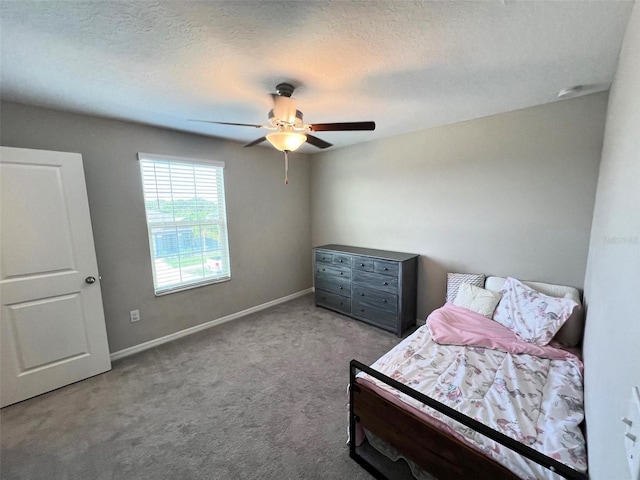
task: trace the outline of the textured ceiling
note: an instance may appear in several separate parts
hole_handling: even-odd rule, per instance
[[[559,90],[576,84],[586,85],[583,94],[607,89],[612,81],[621,41],[634,1],[288,1],[57,1],[1,0],[1,89],[5,100],[168,127],[247,142],[264,134],[256,129],[187,122],[191,118],[247,123],[265,123],[276,83],[289,81],[298,87],[294,95],[308,123],[376,120],[375,132],[322,132],[318,136],[338,146],[346,145],[555,101]],[[306,144],[301,150],[313,154],[318,150]]]

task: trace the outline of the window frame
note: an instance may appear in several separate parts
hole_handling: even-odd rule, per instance
[[[226,203],[226,181],[224,173],[225,163],[221,161],[138,152],[138,156],[141,177],[140,182],[142,191],[145,214],[145,223],[147,230],[147,239],[149,243],[149,258],[151,263],[154,292],[155,296],[161,296],[204,286],[230,281],[232,276],[231,271],[231,265],[228,221]],[[202,165],[208,167],[216,167],[220,169],[216,174],[221,176],[220,184],[223,190],[217,196],[218,203],[222,203],[222,207],[218,207],[223,217],[215,221],[207,222],[197,220],[192,222],[183,222],[180,226],[219,226],[223,237],[220,248],[223,260],[226,260],[228,275],[208,278],[204,277],[200,280],[188,282],[182,281],[178,284],[166,287],[158,286],[158,278],[156,268],[156,246],[154,242],[154,228],[159,227],[149,222],[145,184],[144,162],[155,162],[180,163],[195,166]],[[176,241],[179,252],[180,234],[176,231]],[[175,219],[167,224],[173,224],[177,227]],[[204,260],[200,267],[205,268]],[[200,252],[204,252],[202,245]]]

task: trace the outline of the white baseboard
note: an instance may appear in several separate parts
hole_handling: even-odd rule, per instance
[[[110,354],[111,361],[117,360],[169,342],[201,331],[245,316],[271,307],[294,299],[302,296],[313,291],[313,287],[305,290],[262,304],[244,310],[236,313],[207,322],[152,340],[114,352]]]

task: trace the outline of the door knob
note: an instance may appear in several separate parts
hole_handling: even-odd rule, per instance
[[[88,284],[92,284],[96,282],[96,281],[95,277],[91,276],[90,276],[86,278],[85,281]]]

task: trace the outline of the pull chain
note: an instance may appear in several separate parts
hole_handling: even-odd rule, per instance
[[[284,150],[285,160],[285,182],[283,183],[287,184],[289,183],[288,180],[288,151],[286,150]]]

